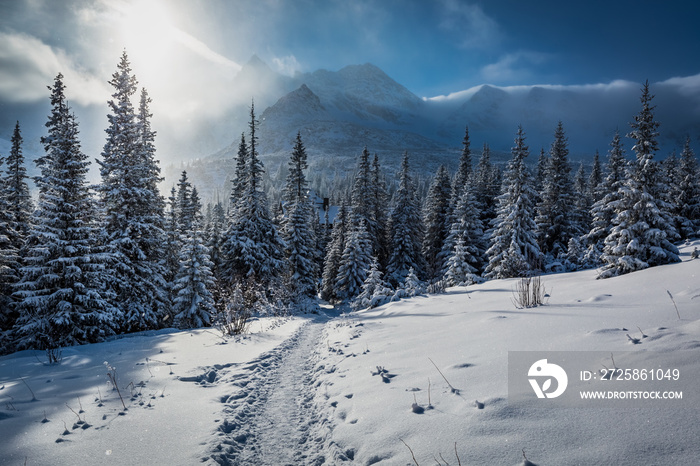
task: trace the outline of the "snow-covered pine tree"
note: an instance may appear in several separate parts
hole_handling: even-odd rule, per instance
[[[600,187],[603,181],[603,174],[598,150],[596,150],[594,157],[590,174],[587,181],[587,195],[592,205],[603,197],[605,193],[602,193]]]
[[[174,185],[171,189],[171,195],[168,199],[168,209],[166,215],[165,240],[164,257],[164,279],[170,288],[179,269],[179,256],[181,248],[180,237],[180,232],[178,220],[179,213],[176,189]]]
[[[406,152],[403,158],[399,175],[400,179],[398,188],[394,195],[393,206],[390,217],[390,225],[391,253],[387,269],[387,278],[392,285],[396,286],[403,282],[410,269],[421,271],[425,270],[425,261],[422,255],[421,248],[423,233],[423,228],[418,201],[415,192],[415,187],[410,172],[408,153]]]
[[[62,74],[58,74],[51,89],[51,113],[46,124],[49,134],[41,139],[46,153],[39,161],[41,173],[35,180],[40,189],[37,207],[30,232],[24,266],[21,270],[22,277],[16,288],[15,296],[19,313],[15,326],[16,348],[55,349],[64,346],[96,342],[113,333],[116,324],[115,313],[102,291],[110,278],[105,268],[105,255],[100,253],[96,240],[99,236],[95,217],[96,211],[86,180],[89,164],[86,155],[82,153],[78,136],[78,125],[66,101]]]
[[[616,204],[611,230],[604,242],[603,258],[605,265],[600,274],[600,278],[606,278],[662,264],[679,261],[678,251],[672,242],[677,235],[665,203],[653,195],[661,191],[657,185],[658,167],[653,157],[658,148],[657,140],[659,123],[654,119],[651,93],[647,81],[644,85],[641,98],[642,108],[631,124],[632,130],[627,136],[637,141],[633,147],[636,157],[627,179],[618,191],[619,200]]]
[[[364,282],[371,265],[372,259],[371,253],[372,249],[372,243],[366,227],[366,223],[363,219],[359,225],[354,225],[347,235],[345,246],[341,259],[336,280],[336,296],[342,300],[352,300],[360,294]]]
[[[425,233],[422,244],[422,253],[426,261],[426,268],[425,275],[430,281],[441,278],[445,267],[446,256],[442,253],[445,247],[445,242],[449,234],[454,215],[451,215],[450,201],[453,190],[450,184],[450,177],[446,168],[441,164],[430,186],[426,200],[423,207],[423,223],[425,227]]]
[[[308,194],[308,184],[305,173],[308,168],[307,155],[300,133],[298,131],[288,166],[289,170],[283,199],[285,203],[286,212],[282,232],[282,237],[286,245],[285,251],[292,294],[303,296],[312,296],[316,294],[318,271],[316,253],[316,240],[314,226],[318,223],[316,210],[311,203]]]
[[[212,272],[217,280],[221,280],[221,269],[223,265],[223,240],[227,222],[225,209],[220,201],[214,204],[212,210],[212,214],[207,226],[205,234],[206,240],[205,244],[209,250],[212,264]]]
[[[19,250],[23,248],[25,240],[30,228],[31,216],[33,207],[28,185],[26,181],[28,178],[22,148],[23,139],[21,133],[19,122],[17,122],[11,140],[11,149],[6,161],[6,174],[3,180],[3,184],[7,197],[8,208],[10,213],[10,219],[11,227],[17,234],[13,243],[15,248]]]
[[[237,203],[232,209],[233,214],[230,227],[226,235],[224,250],[225,262],[223,279],[232,287],[238,282],[247,281],[251,278],[270,293],[275,292],[284,267],[284,243],[271,219],[267,197],[263,189],[263,178],[264,168],[257,151],[257,131],[258,121],[255,115],[254,104],[250,104],[249,139],[246,152],[247,158],[245,173],[245,181],[242,193],[238,199],[231,198]]]
[[[19,241],[19,234],[15,229],[15,224],[8,199],[8,186],[2,186],[0,189],[0,336],[12,326],[16,316],[12,309],[12,302],[11,295],[13,290],[13,286],[19,278],[20,259],[19,248],[15,246]],[[0,156],[0,175],[2,172],[2,166],[5,160]],[[3,338],[0,338],[0,345],[2,345]]]
[[[395,293],[392,299],[408,298],[416,296],[424,293],[426,288],[424,283],[418,278],[414,269],[410,268],[402,285]]]
[[[460,156],[458,167],[451,185],[450,205],[454,208],[461,198],[463,192],[467,189],[472,177],[472,165],[469,132],[468,125],[465,129],[465,135],[462,143],[463,147]]]
[[[371,171],[372,183],[371,210],[376,227],[376,243],[375,241],[376,256],[379,262],[380,269],[386,266],[389,256],[389,247],[387,208],[389,198],[386,185],[377,154],[375,153],[372,164]]]
[[[371,256],[381,256],[384,245],[382,241],[383,231],[375,216],[377,208],[377,188],[375,184],[375,176],[370,159],[370,154],[366,146],[360,155],[353,181],[351,195],[351,214],[350,219],[354,229],[358,227],[363,221],[372,245]]]
[[[458,237],[452,253],[449,257],[446,265],[446,269],[444,279],[446,286],[465,286],[478,282],[478,270],[470,264],[469,258],[471,254],[468,250],[462,237]]]
[[[574,209],[574,198],[573,185],[570,173],[571,169],[568,159],[567,139],[561,121],[559,121],[555,131],[555,138],[550,149],[549,160],[542,185],[539,202],[537,206],[537,215],[535,219],[540,250],[550,258],[546,262],[552,262],[567,252],[569,240],[578,233],[572,220],[572,213]]]
[[[183,170],[177,186],[177,209],[176,211],[177,215],[176,219],[178,232],[180,237],[186,236],[192,230],[192,222],[196,219],[195,208],[192,202],[192,186],[187,176],[187,172]]]
[[[451,226],[442,254],[445,258],[445,264],[443,272],[447,273],[450,266],[455,267],[455,261],[468,263],[469,273],[478,275],[483,268],[486,249],[484,227],[480,217],[480,213],[471,189],[467,189],[459,201],[453,214],[454,222]],[[459,252],[456,244],[461,241],[462,245]],[[454,258],[455,254],[461,254],[462,257]]]
[[[538,159],[537,166],[533,182],[533,187],[538,195],[538,201],[540,195],[543,190],[545,180],[547,176],[548,171],[550,162],[549,157],[546,151],[542,148],[541,148]]]
[[[216,312],[212,292],[215,288],[215,279],[211,270],[212,264],[209,251],[203,241],[201,207],[197,191],[194,186],[189,195],[183,200],[186,205],[181,205],[181,225],[187,227],[180,240],[182,247],[179,260],[179,269],[173,285],[173,303],[174,325],[180,328],[194,328],[211,325]]]
[[[249,155],[248,150],[248,146],[246,142],[245,133],[242,132],[237,153],[236,162],[236,168],[232,182],[232,191],[230,201],[230,209],[232,209],[232,215],[236,207],[244,192],[247,181],[248,173],[248,159]]]
[[[574,177],[574,194],[573,211],[571,217],[572,229],[573,233],[572,238],[579,238],[581,235],[590,231],[590,208],[592,204],[592,200],[589,196],[588,181],[583,163],[580,163],[579,167]]]
[[[324,262],[321,292],[321,298],[330,302],[337,301],[338,299],[336,282],[343,252],[345,249],[346,237],[348,234],[349,225],[347,209],[345,201],[341,205],[333,225],[330,241],[328,245]]]
[[[674,201],[677,206],[676,215],[676,221],[679,233],[683,239],[690,238],[700,235],[700,171],[697,158],[690,146],[690,138],[688,137],[680,157],[676,175],[679,181],[674,192]]]
[[[489,262],[485,270],[485,278],[507,278],[527,276],[537,272],[541,259],[541,253],[539,249],[535,232],[536,228],[534,220],[534,201],[536,194],[532,186],[531,177],[524,160],[529,155],[522,126],[519,126],[511,153],[512,157],[503,176],[503,194],[498,197],[499,204],[498,213],[491,236],[491,245],[486,254]]]
[[[367,272],[367,276],[362,285],[362,291],[353,301],[351,306],[354,310],[358,310],[376,307],[389,301],[394,291],[388,288],[382,277],[378,260],[375,256],[372,261],[369,271]]]
[[[480,212],[480,218],[484,226],[489,224],[496,216],[497,197],[500,193],[500,183],[498,179],[498,169],[491,164],[490,159],[490,149],[488,144],[484,143],[482,153],[474,173],[473,184],[473,191],[477,207]]]
[[[596,267],[602,264],[602,253],[605,239],[608,235],[612,226],[612,221],[619,198],[620,189],[627,177],[627,169],[628,165],[621,142],[619,131],[616,132],[610,144],[611,148],[608,153],[608,161],[606,165],[607,174],[599,186],[600,199],[592,204],[590,213],[591,219],[591,230],[582,236],[582,245],[586,249],[580,265],[586,267]]]
[[[150,128],[147,94],[142,92],[138,115],[135,111],[130,99],[136,91],[137,81],[131,70],[128,55],[124,52],[110,82],[114,89],[109,105],[111,112],[108,117],[107,139],[99,162],[102,181],[98,187],[105,216],[104,222],[108,248],[115,258],[115,278],[110,284],[115,296],[115,304],[124,315],[123,330],[129,332],[159,328],[171,309],[164,277],[165,271],[162,261],[165,238],[164,202],[156,186],[160,180],[158,162],[154,159],[153,132]]]

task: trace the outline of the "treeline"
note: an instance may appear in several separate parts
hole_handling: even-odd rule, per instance
[[[251,104],[248,132],[241,134],[229,200],[202,207],[199,195],[184,173],[166,201],[159,191],[160,169],[156,156],[148,93],[142,89],[136,106],[132,103],[138,85],[124,52],[110,83],[115,90],[109,103],[107,139],[98,163],[102,182],[92,187],[85,180],[89,165],[78,138],[78,124],[66,100],[63,76],[59,74],[50,88],[51,109],[42,143],[46,153],[35,162],[41,173],[34,180],[39,192],[34,206],[29,194],[18,123],[4,169],[0,211],[0,320],[2,352],[35,348],[52,352],[61,347],[101,341],[116,334],[173,326],[187,328],[216,325],[228,332],[240,331],[251,313],[279,314],[313,303],[316,296],[332,302],[349,302],[364,307],[448,286],[473,284],[485,279],[515,277],[598,266],[602,278],[679,260],[675,241],[697,235],[700,228],[700,186],[697,160],[688,141],[679,158],[669,157],[661,164],[655,161],[657,129],[648,84],[643,87],[642,108],[630,126],[635,159],[627,161],[619,133],[613,139],[605,168],[596,155],[590,174],[582,166],[572,175],[564,128],[560,121],[549,153],[541,152],[533,174],[526,163],[529,153],[523,128],[518,128],[510,161],[503,171],[492,165],[487,144],[474,165],[467,129],[456,174],[440,166],[424,196],[419,196],[408,153],[404,155],[396,186],[389,189],[377,156],[363,149],[349,191],[330,193],[340,204],[335,218],[317,209],[309,195],[307,155],[300,133],[295,140],[280,201],[269,208],[259,153],[256,114]]]

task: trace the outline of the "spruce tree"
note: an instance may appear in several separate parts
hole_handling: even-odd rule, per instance
[[[284,269],[284,244],[271,218],[266,194],[263,190],[263,181],[264,167],[257,151],[258,138],[257,133],[258,121],[255,115],[254,105],[250,105],[249,138],[247,149],[247,160],[245,171],[245,181],[241,196],[236,201],[235,207],[232,208],[232,221],[225,238],[224,252],[225,256],[224,279],[231,287],[238,282],[254,280],[259,286],[267,287],[270,294],[277,287],[280,276]]]
[[[211,271],[212,265],[209,254],[209,250],[203,242],[201,207],[197,190],[193,187],[190,193],[185,199],[186,206],[181,205],[182,211],[181,226],[186,226],[180,240],[182,247],[179,259],[179,269],[173,285],[173,304],[174,324],[180,328],[193,328],[211,325],[215,313],[214,300],[212,292],[215,287],[215,279]]]
[[[348,214],[345,202],[343,202],[335,219],[332,230],[330,241],[328,245],[324,263],[321,292],[321,298],[332,303],[340,298],[337,293],[337,278],[343,252],[345,250],[346,238],[348,236],[349,226]]]
[[[0,187],[0,335],[11,327],[16,316],[11,308],[12,304],[11,295],[13,286],[17,281],[19,277],[20,257],[19,253],[20,251],[16,244],[20,243],[19,237],[10,206],[7,185]],[[4,159],[0,156],[0,175]]]
[[[13,244],[16,249],[21,250],[30,228],[31,216],[33,207],[28,185],[26,181],[28,178],[22,148],[23,139],[21,135],[19,122],[17,122],[11,140],[11,150],[6,161],[6,174],[3,180],[10,217],[9,221],[12,228],[17,234]]]
[[[15,324],[16,347],[52,350],[65,346],[97,342],[114,333],[116,313],[104,295],[105,284],[111,279],[105,267],[106,257],[99,249],[95,206],[86,180],[89,164],[87,157],[81,150],[78,134],[78,125],[66,101],[62,74],[58,74],[51,89],[51,114],[46,124],[48,135],[41,139],[46,153],[39,161],[41,174],[34,180],[40,188],[37,208],[31,230],[21,279],[16,288],[19,315]]]
[[[386,185],[377,154],[375,153],[372,164],[371,171],[371,185],[372,195],[370,199],[371,203],[371,212],[373,216],[376,237],[374,244],[375,255],[378,261],[380,269],[384,268],[388,262],[389,254],[389,247],[387,208],[389,198]]]
[[[679,181],[674,192],[674,199],[677,206],[676,215],[676,221],[679,233],[683,239],[690,238],[700,235],[700,171],[698,167],[698,161],[693,151],[690,146],[690,138],[688,137],[681,155],[677,170],[677,177]]]
[[[602,264],[602,255],[605,239],[608,235],[612,226],[612,220],[615,214],[615,209],[620,198],[620,189],[627,177],[627,163],[619,132],[617,130],[610,144],[611,148],[608,153],[608,161],[606,168],[607,174],[599,186],[599,192],[602,197],[591,206],[590,214],[591,220],[591,227],[589,232],[582,236],[582,245],[585,249],[585,253],[581,263],[582,266],[596,267]]]
[[[282,238],[286,244],[285,252],[290,280],[290,285],[294,294],[311,296],[315,295],[318,272],[316,253],[316,240],[314,226],[318,224],[316,211],[311,202],[308,195],[308,184],[304,170],[308,169],[307,155],[299,132],[296,139],[289,163],[289,170],[284,195],[286,211],[282,232]]]
[[[478,163],[474,174],[473,191],[477,207],[480,212],[480,218],[484,226],[487,225],[495,218],[496,214],[497,197],[500,193],[500,185],[497,174],[498,169],[491,164],[490,159],[490,147],[485,143]]]
[[[637,156],[627,179],[618,191],[619,199],[616,205],[611,230],[606,238],[602,257],[606,265],[599,276],[603,278],[619,275],[657,265],[679,261],[678,250],[671,242],[677,238],[666,204],[654,196],[661,191],[658,185],[658,166],[653,157],[658,148],[657,140],[659,123],[654,119],[651,93],[647,81],[643,87],[641,100],[642,108],[631,124],[632,130],[627,136],[636,141],[633,150]]]
[[[111,284],[115,297],[115,304],[124,314],[123,330],[128,332],[159,328],[171,309],[164,277],[165,271],[162,260],[164,254],[163,245],[165,241],[164,222],[164,202],[157,188],[160,170],[155,159],[153,141],[155,134],[150,128],[149,100],[146,93],[142,93],[138,114],[130,101],[136,90],[137,81],[133,74],[125,51],[110,82],[114,89],[109,105],[111,112],[108,117],[107,139],[99,162],[102,181],[99,187],[105,218],[105,226],[108,248],[115,257],[115,278]]]
[[[469,188],[463,194],[454,211],[454,222],[451,226],[442,253],[445,258],[445,264],[443,272],[447,274],[449,268],[457,266],[455,261],[468,264],[468,267],[459,266],[470,274],[479,274],[483,268],[486,249],[484,226],[480,216],[478,205],[472,192]],[[458,252],[457,243],[462,243]],[[456,253],[462,257],[455,258]]]
[[[591,172],[588,178],[587,185],[587,194],[591,204],[596,202],[602,198],[605,193],[602,193],[600,187],[603,181],[603,174],[600,162],[599,152],[596,150],[592,166]]]
[[[369,271],[367,272],[367,276],[362,285],[362,292],[352,301],[352,309],[357,310],[376,307],[388,301],[394,292],[389,288],[382,278],[382,274],[378,260],[375,256],[372,261]]]
[[[468,125],[465,129],[465,135],[462,143],[463,147],[461,153],[458,168],[451,186],[451,202],[450,204],[453,208],[458,203],[463,193],[467,188],[472,176],[472,169],[471,152]]]
[[[366,226],[366,222],[362,220],[359,225],[353,225],[347,236],[344,250],[340,262],[336,279],[336,296],[342,300],[352,300],[360,294],[364,282],[371,265],[372,259],[371,253],[372,245]]]
[[[410,270],[419,271],[425,270],[425,262],[422,255],[421,246],[424,231],[414,184],[410,174],[409,160],[407,151],[403,158],[399,175],[400,179],[398,188],[394,196],[393,207],[390,218],[391,253],[387,269],[388,280],[395,286],[402,283]]]
[[[448,259],[446,266],[446,270],[444,279],[447,286],[463,286],[472,284],[478,282],[477,269],[470,264],[468,251],[463,238],[459,237],[455,245],[452,253]]]
[[[485,273],[486,278],[507,278],[527,276],[536,272],[542,259],[536,236],[536,225],[534,221],[534,201],[536,194],[532,187],[531,176],[524,160],[529,154],[522,126],[519,126],[511,153],[512,157],[504,174],[503,181],[503,194],[498,197],[499,204],[498,213],[491,236],[491,245],[486,254],[489,260]]]
[[[423,238],[422,251],[427,266],[426,275],[429,280],[439,279],[443,272],[446,258],[443,251],[450,230],[451,224],[450,206],[451,195],[454,190],[450,184],[450,178],[446,168],[441,164],[429,188],[428,195],[423,208],[423,222],[425,226],[425,234]]]
[[[574,208],[574,197],[573,186],[570,174],[571,170],[568,160],[568,152],[567,141],[562,122],[559,121],[555,133],[555,139],[551,146],[548,163],[540,194],[540,200],[537,206],[536,222],[539,245],[542,252],[550,256],[549,262],[566,253],[569,240],[576,235],[576,228],[572,221],[572,215]]]

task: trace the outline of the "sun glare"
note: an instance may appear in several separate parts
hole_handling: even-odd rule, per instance
[[[154,0],[135,1],[122,9],[120,29],[124,45],[133,64],[139,68],[139,75],[143,78],[153,79],[158,81],[167,64],[172,57],[176,40],[177,30],[171,21],[170,15],[164,3]]]

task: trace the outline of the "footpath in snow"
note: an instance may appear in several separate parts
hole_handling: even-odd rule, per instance
[[[451,288],[441,295],[421,296],[346,315],[331,311],[326,314],[254,320],[247,335],[224,339],[215,329],[169,330],[123,336],[104,343],[64,349],[61,365],[47,365],[43,352],[25,351],[0,357],[0,464],[5,465],[253,465],[314,465],[408,466],[435,464],[512,465],[691,465],[700,457],[700,388],[700,261],[689,258],[698,241],[682,246],[680,262],[599,281],[595,270],[542,276],[549,300],[543,306],[519,310],[512,301],[516,280],[494,280],[476,286]],[[627,405],[611,407],[599,401],[586,407],[557,408],[543,401],[521,402],[508,399],[508,351],[596,351],[606,353],[593,370],[609,367],[679,369],[683,381],[684,399],[665,402],[630,401]],[[106,363],[116,370],[118,392],[109,379]]]

